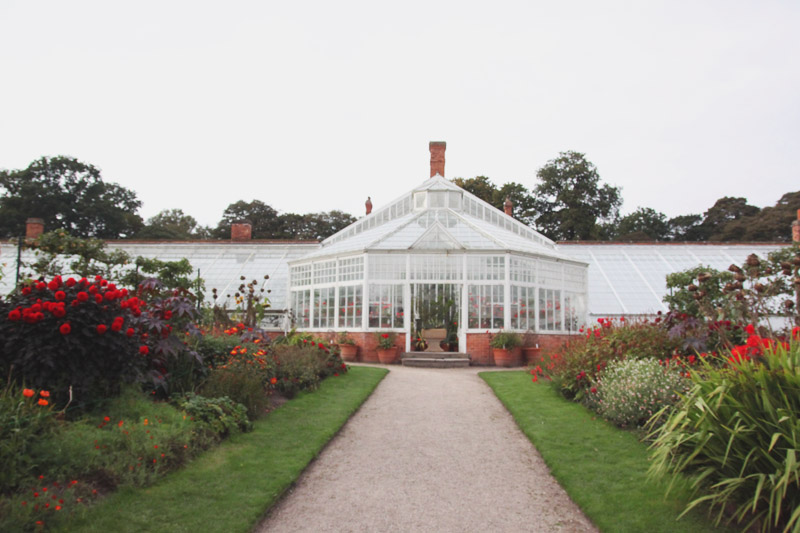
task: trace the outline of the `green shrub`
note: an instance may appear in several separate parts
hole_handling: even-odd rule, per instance
[[[680,341],[670,337],[667,331],[661,324],[644,321],[627,321],[623,318],[616,320],[600,318],[596,327],[585,329],[583,337],[570,341],[561,353],[552,355],[550,361],[546,366],[547,374],[559,388],[564,396],[570,399],[583,400],[597,379],[598,375],[610,362],[623,359],[655,358],[660,359],[670,359]]]
[[[191,393],[173,398],[175,403],[191,417],[195,423],[217,436],[222,437],[242,432],[246,432],[252,430],[252,424],[248,418],[245,406],[226,397],[210,398]]]
[[[672,474],[676,480],[683,473],[693,476],[694,499],[688,508],[707,503],[717,511],[717,523],[725,517],[730,522],[760,524],[762,530],[800,531],[800,387],[800,328],[795,328],[797,335],[791,345],[777,344],[752,336],[747,346],[736,348],[722,369],[707,363],[692,375],[693,386],[661,428],[654,433],[652,474],[656,476]]]
[[[257,419],[265,414],[270,404],[265,385],[264,378],[262,374],[244,366],[235,366],[224,368],[218,368],[211,371],[203,385],[200,389],[200,393],[210,398],[225,397],[229,398],[233,401],[244,406],[247,414],[252,419]]]
[[[610,362],[600,374],[596,386],[592,388],[587,396],[587,403],[606,419],[620,426],[641,426],[665,407],[673,404],[679,399],[679,395],[687,390],[690,382],[675,366],[664,366],[662,362],[651,358],[645,359],[628,359]]]
[[[72,386],[73,405],[87,405],[99,399],[115,396],[123,383],[130,383],[142,378],[148,367],[148,359],[139,354],[140,341],[138,328],[133,325],[139,312],[139,300],[128,298],[127,290],[121,290],[99,277],[93,280],[70,278],[66,280],[57,275],[51,282],[38,281],[25,284],[4,303],[0,303],[0,374],[39,389],[46,389],[52,392],[57,403],[67,404]]]
[[[30,449],[34,443],[49,436],[55,428],[55,418],[48,400],[49,392],[23,388],[21,389],[9,384],[0,391],[0,466],[0,494],[17,487],[22,480],[33,475],[37,463],[30,453]]]

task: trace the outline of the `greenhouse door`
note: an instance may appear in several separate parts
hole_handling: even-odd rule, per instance
[[[417,338],[423,338],[427,343],[427,351],[433,352],[450,351],[458,351],[459,321],[461,306],[461,295],[462,285],[453,283],[416,283],[411,285],[411,308],[412,312],[411,321],[411,337],[412,351],[416,351],[414,343]]]

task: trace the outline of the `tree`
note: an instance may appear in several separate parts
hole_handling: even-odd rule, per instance
[[[738,233],[725,232],[725,227],[732,222],[747,217],[753,216],[759,214],[759,208],[748,204],[746,198],[740,197],[724,197],[717,200],[714,205],[705,212],[703,221],[700,227],[701,234],[704,240],[714,241],[735,240]]]
[[[143,229],[136,234],[136,237],[140,239],[165,240],[184,240],[208,238],[209,229],[199,225],[193,217],[184,213],[181,209],[167,209],[160,212],[149,219]]]
[[[620,206],[622,202],[619,189],[606,184],[600,185],[600,179],[596,167],[581,153],[569,151],[560,153],[558,158],[550,161],[537,172],[540,182],[534,189],[534,218],[536,227],[552,240],[593,240],[602,237],[603,223],[612,223],[618,218]]]
[[[273,238],[280,228],[277,211],[268,205],[258,200],[247,202],[240,200],[228,206],[225,210],[222,218],[213,232],[214,237],[222,239],[230,238],[231,224],[246,221],[251,224],[253,239],[268,239]]]
[[[700,226],[703,220],[702,216],[698,214],[692,214],[688,215],[681,215],[673,218],[668,221],[669,231],[669,238],[673,241],[699,241],[703,240],[703,234]]]
[[[42,218],[47,230],[62,229],[77,237],[110,239],[131,237],[142,227],[142,219],[136,212],[141,205],[134,192],[119,185],[103,182],[99,169],[70,157],[58,156],[53,158],[44,157],[31,163],[25,170],[0,170],[0,235],[7,238],[25,234],[25,220],[30,217]]]
[[[616,228],[614,238],[621,241],[663,241],[668,239],[670,229],[665,215],[650,208],[640,208],[622,218]]]
[[[720,233],[720,240],[757,241],[786,242],[791,240],[791,224],[796,218],[797,211],[800,207],[800,191],[784,194],[775,206],[762,208],[756,215],[742,217],[727,224]]]
[[[468,179],[460,178],[453,178],[453,183],[495,207],[503,211],[506,198],[510,199],[512,203],[512,216],[524,223],[529,225],[533,222],[532,216],[534,208],[534,198],[524,185],[512,182],[507,183],[498,188],[486,175]]]

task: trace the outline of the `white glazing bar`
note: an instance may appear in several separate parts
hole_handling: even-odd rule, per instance
[[[364,278],[362,282],[363,287],[362,302],[362,321],[361,328],[363,331],[367,331],[369,326],[369,304],[370,300],[369,287],[369,261],[370,257],[369,254],[364,254]]]
[[[504,329],[510,329],[511,321],[511,293],[510,284],[511,277],[510,273],[511,255],[508,253],[505,254],[504,269],[503,294],[504,302],[504,310],[503,317]]]

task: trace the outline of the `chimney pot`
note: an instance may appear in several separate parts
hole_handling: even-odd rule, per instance
[[[370,197],[368,197],[365,203],[366,211],[366,215],[372,214],[371,213],[373,205]]]
[[[247,241],[251,240],[252,232],[252,225],[248,222],[237,222],[232,224],[231,229],[231,240],[239,242],[242,241]]]
[[[44,229],[44,220],[40,218],[28,218],[26,221],[26,239],[31,240],[35,239],[43,233]]]
[[[431,159],[430,163],[431,167],[431,171],[430,178],[438,174],[444,178],[444,174],[446,142],[440,141],[431,141],[429,144],[429,148],[431,155]]]
[[[512,216],[513,208],[513,204],[509,197],[506,197],[504,204],[504,210],[505,214],[511,217]]]

